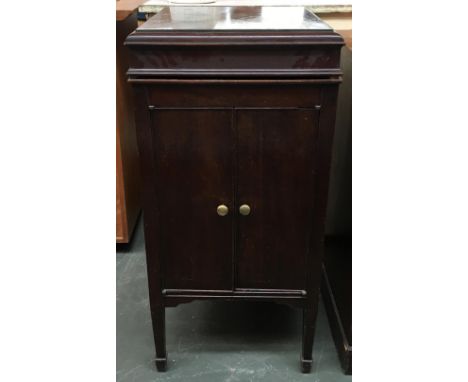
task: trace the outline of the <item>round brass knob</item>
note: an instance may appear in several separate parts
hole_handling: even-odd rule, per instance
[[[239,211],[241,215],[245,216],[249,215],[251,210],[249,205],[245,204],[244,204],[239,207]]]
[[[227,206],[223,204],[222,204],[217,207],[217,214],[220,216],[226,216],[228,214],[229,210]]]

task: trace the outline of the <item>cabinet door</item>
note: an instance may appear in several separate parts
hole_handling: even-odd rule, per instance
[[[157,109],[152,112],[152,133],[157,204],[155,213],[159,221],[160,232],[158,237],[163,238],[157,243],[163,270],[163,288],[172,289],[232,289],[232,278],[233,216],[232,212],[233,188],[233,138],[232,109]],[[230,210],[226,216],[218,216],[217,207],[222,204],[226,205]]]
[[[286,108],[282,109],[250,109],[236,110],[235,118],[238,136],[238,205],[247,204],[251,209],[249,216],[238,215],[238,246],[236,264],[236,288],[286,289],[305,289],[306,258],[308,254],[313,208],[315,155],[318,127],[318,111],[311,109]]]

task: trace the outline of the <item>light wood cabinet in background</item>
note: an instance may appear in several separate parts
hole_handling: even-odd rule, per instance
[[[140,181],[134,117],[131,90],[126,80],[126,72],[128,68],[128,53],[123,44],[127,35],[137,28],[137,22],[136,13],[132,13],[122,20],[116,20],[116,91],[117,95],[116,114],[116,208],[116,242],[125,243],[129,242],[141,209],[140,198]]]

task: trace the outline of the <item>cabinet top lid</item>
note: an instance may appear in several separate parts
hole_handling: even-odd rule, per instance
[[[331,31],[331,27],[304,7],[296,6],[281,7],[261,6],[239,7],[240,6],[226,7],[207,6],[201,7],[166,7],[138,28],[137,31],[179,31],[183,30],[202,31],[285,31],[289,30],[294,31]]]

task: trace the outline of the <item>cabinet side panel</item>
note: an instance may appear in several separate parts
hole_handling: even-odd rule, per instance
[[[308,272],[307,288],[308,294],[311,299],[318,295],[321,281],[321,274],[320,270],[323,257],[324,245],[325,221],[326,216],[328,191],[332,148],[334,134],[338,86],[334,85],[328,85],[323,87],[322,94],[322,107],[320,112],[319,127],[317,142],[318,151],[316,156],[317,168],[316,176],[317,180],[317,186],[313,196],[315,208],[311,233],[310,246],[310,254],[308,260],[307,268],[312,271]]]

